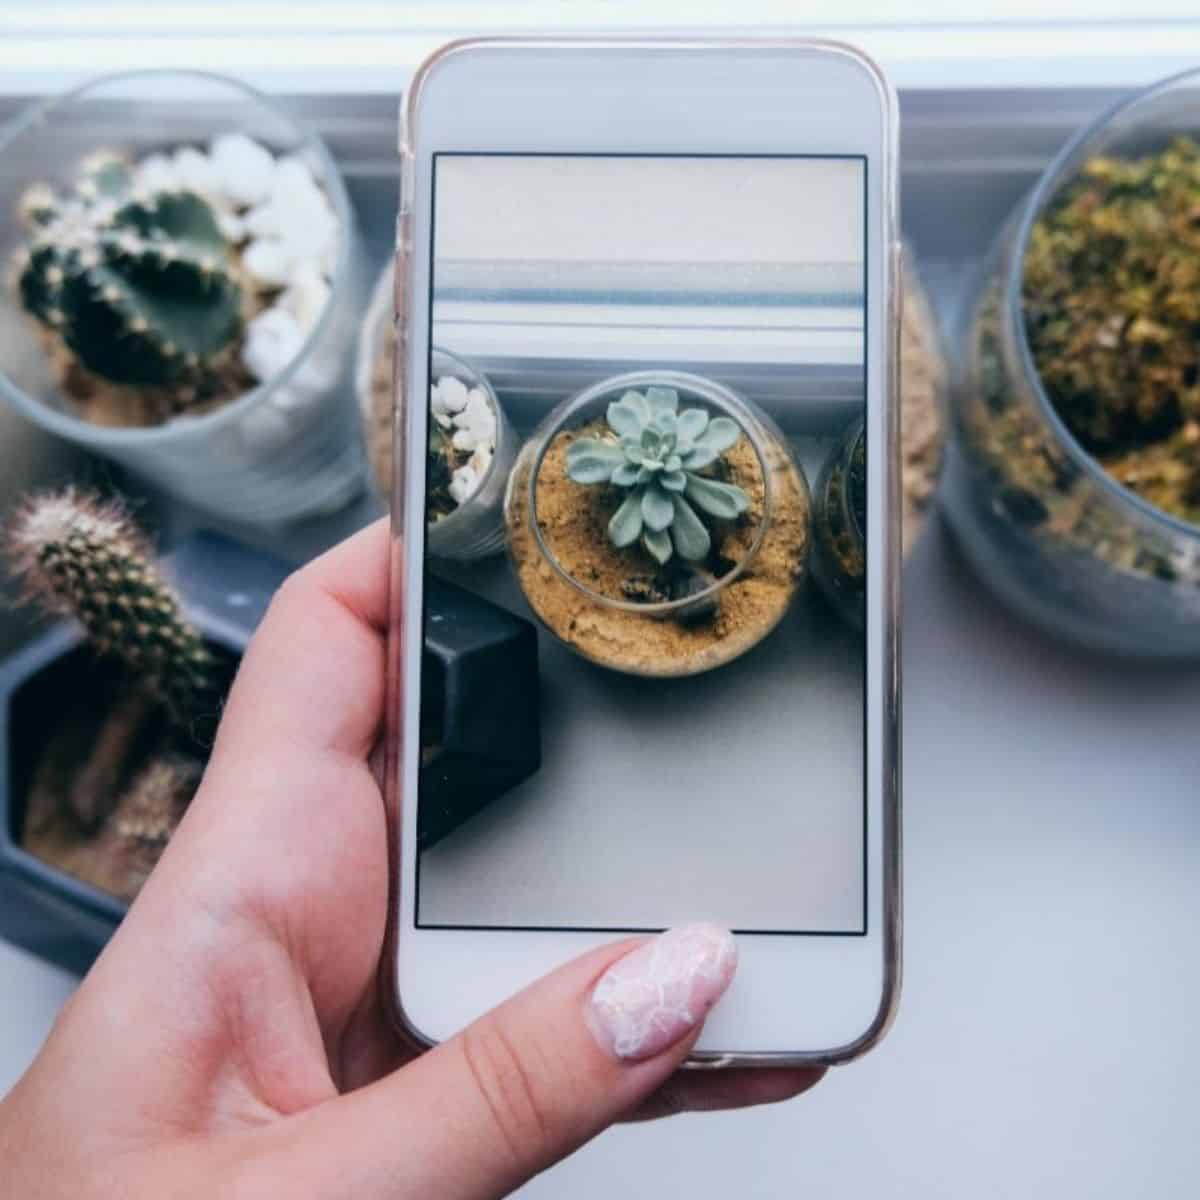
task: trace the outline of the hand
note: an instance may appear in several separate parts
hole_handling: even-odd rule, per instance
[[[184,822],[112,942],[63,1011],[37,1060],[0,1106],[0,1152],[6,1196],[141,1199],[186,1197],[393,1200],[416,1197],[462,1200],[503,1195],[619,1119],[770,1102],[799,1093],[819,1079],[819,1070],[679,1072],[704,1015],[726,986],[735,964],[731,938],[703,926],[603,947],[557,970],[438,1048],[416,1057],[399,1043],[380,1006],[378,977],[388,901],[388,856],[383,801],[369,761],[379,733],[384,702],[388,530],[380,522],[298,572],[281,589],[241,665],[203,784]],[[648,1001],[651,980],[665,984],[675,1010],[655,1009]]]

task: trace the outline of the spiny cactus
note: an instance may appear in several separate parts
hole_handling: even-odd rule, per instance
[[[56,334],[85,367],[115,383],[161,386],[201,379],[241,331],[240,288],[232,272],[230,248],[207,201],[191,191],[162,191],[150,194],[133,189],[130,166],[114,154],[100,153],[85,161],[73,193],[62,198],[46,185],[34,185],[22,199],[21,214],[30,230],[30,242],[18,252],[18,287],[24,307]]]
[[[9,557],[32,597],[52,612],[77,617],[99,651],[123,659],[140,685],[163,701],[172,719],[187,729],[196,717],[213,711],[219,696],[217,664],[211,652],[183,615],[179,601],[155,565],[151,549],[122,506],[71,490],[33,496],[19,509],[8,535]]]
[[[579,438],[568,448],[566,459],[568,477],[580,484],[608,484],[630,491],[609,522],[608,537],[618,549],[632,545],[637,539],[660,565],[669,561],[674,553],[692,562],[706,557],[711,549],[711,535],[695,509],[717,518],[731,520],[747,511],[750,499],[741,488],[698,474],[736,444],[742,433],[730,417],[711,417],[702,407],[680,409],[676,389],[651,386],[643,393],[631,390],[607,407],[607,422],[615,438]]]
[[[160,851],[170,839],[200,781],[202,770],[199,764],[175,756],[151,759],[134,778],[128,789],[119,799],[113,815],[113,826],[119,836],[149,849]]]

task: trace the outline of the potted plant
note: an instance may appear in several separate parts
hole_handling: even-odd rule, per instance
[[[813,577],[836,610],[853,626],[861,628],[864,616],[866,565],[866,464],[864,424],[861,418],[849,428],[825,463],[814,493],[814,547],[812,563]]]
[[[31,596],[50,612],[67,617],[0,664],[0,934],[69,970],[83,972],[102,948],[153,867],[197,788],[236,663],[289,567],[213,534],[195,534],[159,564],[120,504],[69,491],[32,497],[16,515],[7,538],[9,557]],[[419,843],[426,850],[539,769],[541,751],[537,640],[533,624],[453,584],[432,578],[427,590]]]
[[[809,494],[782,435],[748,401],[713,381],[680,372],[646,371],[606,379],[563,402],[548,415],[521,454],[510,478],[506,506],[510,550],[516,575],[532,609],[551,632],[586,658],[619,671],[652,676],[689,675],[712,669],[748,651],[779,623],[804,575],[809,542]]]
[[[123,464],[191,503],[226,517],[269,524],[339,508],[361,490],[363,468],[352,417],[339,397],[362,289],[352,213],[338,173],[323,146],[265,99],[235,81],[193,73],[151,72],[101,79],[31,110],[0,135],[0,160],[6,164],[0,202],[20,217],[0,252],[13,270],[8,319],[25,319],[33,335],[30,350],[1,364],[0,391],[34,422]]]
[[[440,559],[467,561],[493,555],[504,548],[503,498],[508,475],[516,457],[519,441],[489,380],[476,366],[436,345],[431,356],[427,465],[428,552]],[[396,337],[391,319],[393,276],[390,266],[379,280],[361,336],[357,378],[358,395],[368,456],[377,489],[383,497],[391,496],[394,410],[393,361]]]
[[[900,334],[900,437],[902,550],[907,557],[924,525],[935,495],[942,463],[946,426],[946,375],[941,344],[934,317],[909,256],[902,258],[903,307]],[[862,628],[866,554],[865,526],[866,480],[863,420],[851,422],[829,452],[814,492],[814,528],[813,577],[836,610],[855,628]]]
[[[1142,656],[1200,656],[1200,357],[1195,332],[1200,315],[1200,235],[1194,218],[1200,198],[1200,147],[1191,135],[1200,71],[1161,83],[1120,103],[1065,147],[998,243],[963,315],[956,386],[958,437],[947,475],[947,514],[969,559],[998,592],[1030,617],[1067,638],[1093,647]]]
[[[15,517],[8,535],[9,556],[33,597],[52,612],[76,618],[51,627],[0,665],[0,923],[3,935],[70,970],[84,970],[108,938],[160,854],[199,781],[223,698],[239,656],[287,567],[282,563],[210,534],[192,536],[160,565],[121,505],[69,490],[31,498]]]

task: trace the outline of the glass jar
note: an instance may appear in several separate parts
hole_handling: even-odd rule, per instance
[[[41,428],[115,461],[177,498],[223,518],[269,526],[337,510],[363,491],[365,467],[352,395],[353,348],[366,297],[367,280],[352,209],[337,168],[319,137],[299,126],[279,105],[238,81],[203,72],[145,71],[102,77],[64,95],[33,106],[0,133],[0,261],[7,265],[26,238],[17,217],[20,198],[35,181],[69,187],[83,158],[100,149],[116,150],[137,159],[187,146],[203,145],[219,134],[244,133],[277,156],[292,155],[307,166],[333,208],[338,230],[327,300],[295,355],[273,376],[212,411],[172,417],[161,424],[117,427],[92,423],[76,415],[39,340],[35,324],[10,288],[0,300],[0,395]]]
[[[943,485],[943,508],[966,557],[995,593],[1019,612],[1060,637],[1096,649],[1144,658],[1200,657],[1200,528],[1159,510],[1116,482],[1076,439],[1056,413],[1041,382],[1026,337],[1022,296],[1024,258],[1033,226],[1088,159],[1096,155],[1139,156],[1162,148],[1175,135],[1200,132],[1200,71],[1168,79],[1125,100],[1076,135],[1054,160],[1028,199],[1000,235],[960,313],[954,341],[954,438],[947,455]]]
[[[632,674],[657,677],[694,675],[731,662],[767,636],[782,619],[805,573],[810,537],[810,500],[807,486],[780,431],[760,409],[728,388],[700,376],[670,371],[639,371],[605,379],[567,399],[548,414],[522,450],[510,476],[505,507],[513,569],[532,609],[549,631],[571,649],[599,665]],[[744,436],[718,460],[728,482],[744,488],[750,501],[744,514],[729,522],[710,521],[711,549],[700,565],[687,564],[677,553],[663,566],[635,546],[617,550],[607,538],[607,522],[620,501],[620,492],[610,484],[580,484],[566,477],[565,450],[578,435],[603,432],[608,405],[630,391],[654,387],[674,389],[681,409],[698,406],[710,416],[730,417]]]
[[[860,505],[865,503],[865,471],[864,422],[860,419],[850,426],[825,463],[815,490],[813,523],[814,543],[812,562],[813,576],[830,603],[853,628],[863,628],[865,608],[865,540]]]
[[[433,347],[431,364],[431,386],[447,378],[458,379],[470,393],[478,390],[483,393],[494,418],[495,440],[490,462],[471,493],[449,513],[429,523],[427,533],[429,554],[439,558],[467,561],[489,556],[503,550],[505,543],[504,497],[509,474],[516,459],[519,440],[508,420],[491,384],[484,374],[467,362],[441,348]],[[431,434],[434,427],[431,413]]]

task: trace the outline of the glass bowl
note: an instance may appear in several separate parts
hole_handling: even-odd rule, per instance
[[[42,428],[118,463],[185,502],[223,518],[268,526],[338,510],[362,491],[366,475],[352,396],[353,347],[365,300],[367,282],[353,212],[337,168],[319,137],[298,125],[278,104],[238,81],[213,74],[187,71],[145,71],[101,77],[61,96],[34,105],[0,132],[0,262],[9,263],[25,236],[16,217],[21,196],[33,182],[69,185],[81,160],[98,149],[114,149],[138,158],[182,146],[204,144],[220,133],[242,132],[278,155],[294,155],[306,164],[331,204],[339,226],[328,299],[295,356],[276,375],[210,412],[178,416],[156,425],[113,427],[94,424],[75,415],[34,332],[34,324],[10,288],[0,302],[0,396]]]
[[[471,364],[440,348],[432,349],[431,380],[435,383],[447,377],[457,378],[470,391],[477,389],[483,391],[495,419],[495,444],[488,468],[472,493],[450,513],[428,524],[427,533],[429,553],[435,557],[464,561],[490,556],[504,550],[506,537],[504,499],[508,476],[516,459],[519,440],[508,420],[491,384],[485,375]]]
[[[522,451],[509,478],[505,507],[512,564],[528,603],[547,629],[573,650],[600,665],[631,674],[659,677],[692,675],[718,667],[743,654],[769,634],[781,620],[804,574],[810,537],[809,490],[780,431],[759,408],[723,385],[696,375],[670,371],[639,371],[604,379],[563,401],[544,419]],[[620,497],[612,485],[580,485],[565,477],[565,448],[580,433],[602,425],[608,405],[628,391],[652,386],[672,387],[679,395],[680,407],[701,407],[711,416],[729,416],[744,438],[721,457],[732,480],[750,494],[750,506],[743,519],[708,523],[714,547],[700,569],[676,557],[663,568],[637,547],[618,550],[606,539],[605,526]],[[740,586],[758,604],[732,604]]]
[[[490,468],[470,497],[453,512],[428,525],[428,550],[438,558],[466,561],[489,556],[504,550],[505,540],[503,501],[508,474],[514,464],[520,442],[489,380],[481,369],[441,347],[432,347],[431,381],[450,374],[468,386],[481,388],[487,398],[496,421],[496,439]],[[376,283],[359,342],[355,384],[368,457],[376,490],[387,501],[392,493],[394,396],[393,363],[396,341],[393,317],[394,264],[389,263]]]
[[[1055,411],[1040,380],[1026,336],[1022,299],[1024,259],[1033,227],[1085,161],[1098,154],[1125,156],[1151,153],[1182,132],[1200,133],[1200,70],[1166,80],[1124,100],[1080,132],[1064,147],[998,238],[959,316],[954,345],[954,437],[947,456],[942,495],[945,514],[967,560],[997,595],[1023,615],[1061,638],[1093,649],[1143,658],[1200,657],[1200,528],[1161,511],[1121,485],[1084,449]]]
[[[814,497],[812,574],[822,591],[838,613],[853,627],[859,629],[863,628],[865,607],[865,535],[852,498],[852,477],[856,455],[862,458],[864,423],[860,418],[851,425],[837,443],[823,466]]]

